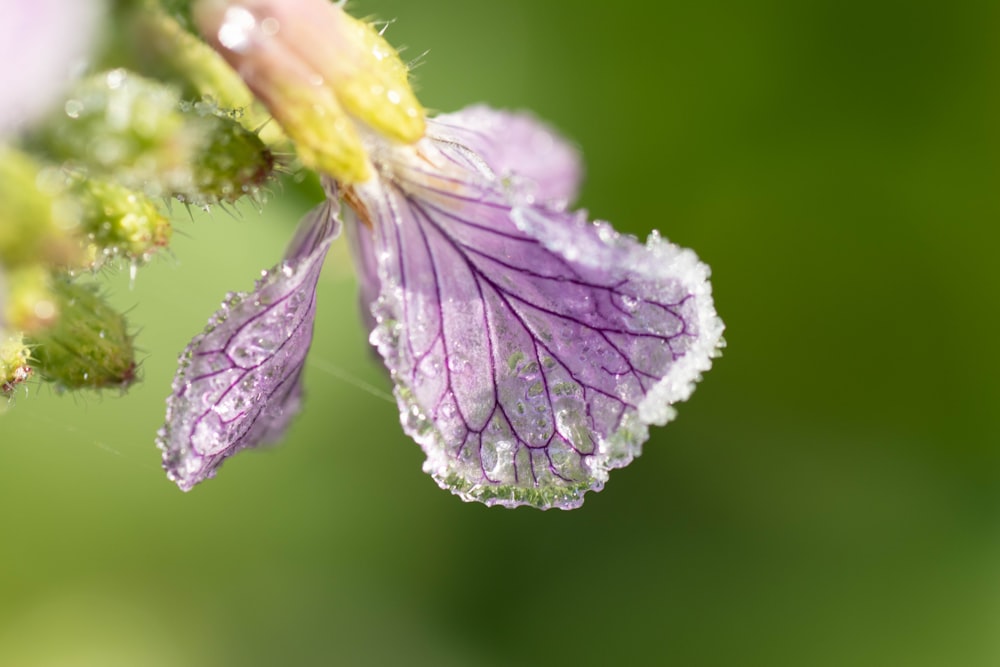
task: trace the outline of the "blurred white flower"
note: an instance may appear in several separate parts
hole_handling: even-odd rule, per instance
[[[0,138],[6,137],[29,124],[52,106],[73,75],[81,71],[94,44],[104,9],[104,0],[0,0]]]

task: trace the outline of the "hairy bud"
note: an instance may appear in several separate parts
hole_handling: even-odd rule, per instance
[[[46,170],[33,159],[13,149],[0,147],[0,258],[0,263],[10,267],[46,262],[56,265],[72,265],[78,261],[81,252],[76,235],[78,220],[71,208],[65,207],[60,186],[46,178]]]
[[[232,110],[232,116],[246,128],[259,134],[266,144],[273,145],[287,141],[278,124],[269,122],[271,118],[240,77],[221,56],[164,10],[150,6],[142,11],[137,12],[130,25],[132,47],[142,73],[157,78],[175,83],[180,86],[184,95],[190,99],[213,99],[221,108]]]
[[[55,323],[59,315],[58,299],[53,291],[49,268],[40,264],[31,264],[9,269],[6,273],[6,296],[0,318],[9,330],[31,334],[45,330]]]
[[[413,144],[425,134],[425,113],[409,86],[406,68],[395,51],[371,25],[353,18],[326,0],[196,0],[192,18],[204,37],[233,67],[284,128],[307,166],[336,177],[342,183],[367,181],[372,172],[363,141],[364,125],[388,140]]]
[[[91,77],[79,83],[64,106],[64,113],[52,118],[38,138],[42,148],[54,158],[85,174],[109,178],[152,197],[171,197],[199,205],[234,200],[245,194],[252,194],[269,178],[275,164],[273,156],[258,136],[210,103],[182,103],[177,89],[120,69]]]
[[[53,382],[66,389],[128,387],[136,378],[136,363],[132,336],[128,334],[125,318],[105,301],[93,287],[79,284],[60,278],[53,281],[53,289],[60,315],[55,325],[30,337],[36,368],[43,379]]]
[[[29,364],[30,350],[26,344],[25,346],[22,334],[5,334],[0,331],[0,396],[9,398],[13,393],[16,387],[29,379],[33,375],[33,370]],[[0,411],[4,407],[0,405]]]
[[[101,179],[75,179],[69,190],[79,207],[81,230],[84,236],[86,266],[97,269],[110,259],[121,257],[133,262],[144,262],[155,252],[168,244],[171,234],[171,224],[151,199],[114,182]]]

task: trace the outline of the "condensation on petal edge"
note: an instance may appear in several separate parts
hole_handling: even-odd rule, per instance
[[[166,423],[158,432],[157,445],[163,452],[163,465],[169,478],[185,491],[213,476],[224,460],[241,450],[276,441],[281,437],[301,405],[303,365],[311,343],[315,313],[315,291],[322,266],[337,226],[335,202],[328,202],[310,213],[304,220],[284,262],[264,274],[251,293],[231,293],[203,332],[196,336],[181,355],[172,393],[167,402]]]
[[[646,245],[614,231],[607,223],[590,223],[584,214],[524,198],[510,180],[482,171],[483,162],[469,147],[457,144],[452,138],[420,143],[415,158],[400,152],[389,162],[384,182],[355,187],[354,193],[372,225],[371,248],[356,243],[355,252],[371,252],[378,260],[380,294],[372,309],[378,323],[371,336],[394,379],[403,428],[427,453],[426,471],[459,497],[492,505],[572,508],[581,505],[585,491],[602,489],[610,469],[625,466],[640,452],[650,424],[661,425],[674,416],[672,404],[685,399],[720,348],[723,327],[712,302],[708,268],[692,253],[652,235]]]

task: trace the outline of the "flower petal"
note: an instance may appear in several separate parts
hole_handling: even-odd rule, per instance
[[[378,298],[380,291],[377,262],[374,250],[372,230],[358,219],[351,209],[345,209],[344,214],[346,234],[349,243],[358,282],[358,298],[360,310],[367,330],[374,330],[376,323],[371,311],[372,305]]]
[[[439,116],[429,123],[429,132],[436,138],[463,146],[482,158],[492,171],[501,179],[510,181],[529,195],[552,204],[566,205],[575,200],[582,179],[583,167],[579,151],[551,127],[524,111],[514,112],[496,110],[483,105],[474,105],[454,113]]]
[[[324,259],[338,228],[336,199],[332,198],[309,213],[302,222],[283,262],[263,275],[251,293],[231,293],[203,332],[194,338],[179,358],[179,367],[167,405],[166,423],[158,432],[157,445],[163,452],[163,465],[169,478],[185,491],[213,475],[224,460],[240,450],[278,440],[301,405],[301,373],[311,341],[315,312],[315,291]]]
[[[61,0],[33,0],[29,2],[15,0],[0,3],[0,78],[0,86],[4,96],[0,111],[0,137],[20,131],[46,113],[54,105],[74,74],[78,74],[95,41],[105,9],[104,2],[93,0],[85,2],[65,2]]]
[[[672,403],[686,399],[720,347],[723,326],[713,307],[708,268],[689,252],[652,235],[645,245],[615,232],[607,223],[588,223],[584,215],[526,201],[483,167],[474,152],[451,141],[422,142],[416,156],[398,152],[389,178],[356,186],[352,193],[373,225],[373,253],[378,258],[381,294],[373,310],[379,324],[371,336],[393,376],[404,429],[426,450],[425,471],[464,499],[499,505],[572,508],[582,504],[584,492],[602,488],[609,469],[628,465],[648,436],[648,424],[663,424],[673,416]]]

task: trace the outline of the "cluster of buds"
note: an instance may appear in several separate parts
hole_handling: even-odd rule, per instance
[[[211,48],[181,25],[186,13],[152,0],[103,14],[101,3],[74,3],[69,9],[52,0],[13,5],[13,17],[4,16],[4,47],[34,56],[28,72],[21,72],[18,58],[4,59],[0,72],[14,102],[0,113],[0,277],[0,398],[10,399],[31,377],[50,382],[63,390],[125,388],[137,377],[133,342],[123,315],[110,305],[99,286],[101,272],[123,267],[133,272],[169,245],[172,233],[169,212],[172,201],[205,208],[246,198],[259,206],[264,188],[279,167],[275,153],[289,150],[286,141],[237,74]],[[102,50],[92,38],[102,27],[109,33],[134,37]],[[39,28],[51,32],[41,41],[54,48],[34,53]]]

